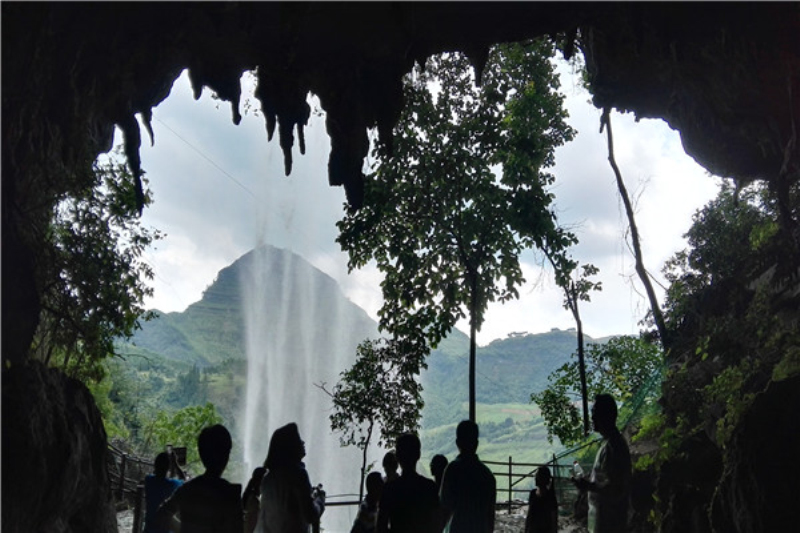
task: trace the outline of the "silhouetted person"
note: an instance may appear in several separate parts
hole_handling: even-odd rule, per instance
[[[617,408],[614,398],[607,394],[596,395],[591,412],[594,429],[602,435],[604,441],[597,453],[592,471],[589,479],[582,478],[573,480],[580,491],[588,491],[589,513],[588,511],[588,526],[590,533],[613,533],[626,531],[631,475],[631,461],[628,445],[616,426]]]
[[[492,533],[494,529],[496,493],[496,481],[494,475],[480,460],[477,454],[479,432],[477,424],[465,419],[456,428],[456,444],[460,453],[446,468],[440,492],[441,502],[450,517],[445,530],[452,533],[474,532],[479,533]]]
[[[171,530],[167,527],[158,527],[156,516],[159,506],[183,484],[184,475],[182,470],[177,469],[180,479],[173,479],[166,476],[171,462],[175,462],[174,453],[161,452],[157,455],[154,462],[154,473],[146,476],[144,481],[145,499],[146,504],[144,526],[144,533],[167,533]]]
[[[443,479],[444,472],[448,464],[447,458],[444,455],[438,454],[432,458],[429,466],[436,485],[437,495],[440,492]],[[439,530],[443,530],[449,518],[449,511],[440,504],[438,511]]]
[[[537,469],[535,480],[536,487],[530,492],[527,516],[525,526],[525,533],[557,533],[558,529],[557,523],[558,509],[558,505],[552,485],[552,478],[550,470],[547,466],[542,466]]]
[[[232,445],[230,433],[224,426],[219,424],[203,429],[198,437],[198,451],[202,462],[206,469],[203,474],[187,482],[179,488],[159,508],[157,518],[160,524],[168,524],[171,517],[180,515],[180,533],[241,533],[243,528],[242,522],[241,489],[240,484],[232,484],[221,477],[227,465]]]
[[[396,479],[399,477],[398,470],[399,464],[396,455],[393,451],[388,451],[384,456],[382,462],[382,466],[385,473],[384,480],[387,483]]]
[[[244,514],[244,533],[253,533],[257,523],[260,506],[260,486],[267,469],[263,467],[256,467],[253,471],[247,486],[242,496],[242,503]]]
[[[437,488],[437,492],[440,490],[444,473],[445,470],[448,464],[447,458],[444,455],[438,454],[431,459],[430,466],[430,470],[436,484]]]
[[[380,501],[378,515],[378,533],[435,533],[441,530],[438,516],[439,504],[435,482],[416,473],[416,464],[421,454],[421,446],[419,438],[412,434],[403,434],[397,439],[396,456],[402,471],[400,477],[386,484]]]
[[[265,464],[267,471],[261,483],[261,504],[256,532],[261,533],[308,533],[311,528],[318,530],[321,515],[324,511],[325,493],[319,489],[312,492],[309,476],[302,461],[306,454],[305,445],[299,434],[297,424],[291,423],[276,430],[272,435]]]
[[[375,533],[377,526],[377,520],[378,508],[384,485],[383,478],[379,472],[371,472],[366,478],[365,483],[367,493],[360,505],[358,513],[350,533]]]

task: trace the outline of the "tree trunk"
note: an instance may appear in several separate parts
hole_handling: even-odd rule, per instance
[[[366,475],[366,468],[369,445],[371,441],[371,437],[373,430],[374,424],[374,420],[371,420],[369,427],[366,441],[362,450],[362,463],[360,480],[359,491],[359,502],[363,501],[364,493],[364,483]]]
[[[476,356],[477,304],[477,275],[473,275],[471,281],[470,328],[470,343],[469,366],[469,420],[476,423],[476,374]]]
[[[601,119],[601,134],[604,127],[606,128],[609,155],[608,160],[614,172],[619,192],[623,202],[631,231],[631,239],[635,257],[635,269],[645,288],[659,335],[665,351],[669,350],[669,340],[667,336],[667,331],[663,316],[651,282],[648,274],[644,265],[638,230],[635,221],[634,212],[620,171],[615,160],[613,146],[613,138],[610,119],[610,109],[605,107]]]
[[[589,422],[588,397],[585,362],[582,323],[579,312],[578,305],[578,296],[573,292],[570,301],[570,305],[577,328],[577,339],[580,377],[584,430],[584,436],[588,435],[590,431]]]

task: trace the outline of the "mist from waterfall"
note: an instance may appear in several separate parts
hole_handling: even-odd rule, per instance
[[[359,490],[361,452],[355,447],[342,448],[335,433],[331,432],[329,418],[332,407],[331,398],[314,384],[326,383],[330,390],[339,379],[339,374],[354,363],[357,345],[367,337],[376,338],[376,325],[363,310],[345,298],[335,281],[292,252],[268,246],[262,246],[249,253],[240,279],[248,366],[243,438],[244,462],[248,473],[264,462],[271,436],[275,429],[290,422],[296,422],[307,449],[305,461],[312,485],[322,483],[330,501],[356,500]],[[349,531],[358,507],[327,508],[321,520],[326,531]],[[343,494],[354,495],[346,498],[331,498]],[[381,461],[377,454],[372,460]]]

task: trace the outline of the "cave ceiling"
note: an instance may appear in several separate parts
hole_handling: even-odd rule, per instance
[[[368,149],[367,128],[377,127],[382,142],[391,146],[391,131],[402,107],[401,76],[432,53],[463,50],[479,69],[492,43],[544,36],[555,37],[585,57],[595,104],[633,112],[639,117],[659,117],[680,131],[685,150],[712,173],[744,180],[768,179],[797,172],[796,121],[800,102],[798,37],[800,29],[798,4],[524,3],[165,3],[3,4],[3,148],[16,158],[12,163],[59,156],[67,167],[110,147],[115,124],[124,131],[130,162],[138,169],[139,126],[134,116],[139,113],[148,125],[152,108],[168,96],[173,81],[187,67],[197,97],[206,86],[232,105],[231,120],[239,123],[240,74],[257,68],[258,92],[270,138],[276,129],[289,174],[293,150],[303,152],[303,127],[309,115],[307,94],[317,94],[325,111],[332,147],[329,159],[329,183],[344,186],[352,204],[361,203],[362,163]],[[3,168],[22,181],[25,169],[7,167]]]

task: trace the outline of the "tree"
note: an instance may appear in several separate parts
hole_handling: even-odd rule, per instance
[[[367,339],[358,345],[356,362],[349,370],[342,372],[341,379],[334,387],[333,391],[327,391],[324,383],[318,386],[332,397],[334,410],[330,416],[331,428],[341,434],[340,439],[342,446],[354,445],[362,450],[362,460],[360,491],[360,500],[363,496],[363,485],[367,470],[367,453],[376,427],[380,430],[378,441],[382,446],[390,446],[401,433],[417,431],[424,402],[421,395],[422,388],[416,379],[424,365],[427,352],[425,346],[401,340],[378,339],[372,340]]]
[[[374,152],[380,164],[366,179],[364,208],[348,211],[338,225],[341,248],[349,253],[349,269],[361,267],[374,260],[385,276],[382,285],[384,304],[379,312],[381,330],[434,347],[468,313],[470,322],[470,356],[469,361],[470,419],[475,420],[475,372],[476,336],[489,303],[518,297],[517,287],[524,282],[518,258],[523,250],[534,245],[559,250],[575,242],[574,236],[557,228],[550,206],[553,197],[546,189],[555,178],[544,170],[554,164],[553,149],[574,137],[574,132],[564,121],[563,97],[557,93],[558,79],[549,60],[553,53],[551,44],[542,41],[493,48],[482,74],[483,86],[475,87],[467,58],[460,54],[447,54],[429,59],[424,71],[419,67],[405,82],[404,93],[406,104],[395,131],[392,156],[380,145]]]
[[[197,438],[202,429],[223,422],[222,418],[217,412],[213,403],[207,401],[204,405],[200,405],[185,407],[171,414],[166,411],[159,411],[149,427],[148,440],[152,450],[163,450],[167,444],[186,447],[187,451],[187,465],[198,465],[200,460],[197,450]]]
[[[587,392],[592,397],[602,393],[612,394],[620,405],[639,391],[661,367],[663,358],[662,351],[659,346],[633,336],[614,337],[604,344],[589,344],[586,356],[587,370],[586,374]],[[556,437],[567,447],[580,441],[584,434],[579,411],[575,404],[580,395],[575,387],[580,381],[579,364],[575,361],[568,362],[548,376],[549,385],[544,391],[531,394],[531,401],[536,403],[540,408],[547,427],[549,441]]]
[[[602,291],[602,282],[593,282],[588,279],[599,272],[598,268],[591,264],[580,265],[582,269],[578,269],[579,263],[567,257],[566,250],[552,255],[546,251],[544,252],[554,271],[557,285],[564,291],[563,307],[571,312],[576,323],[577,331],[577,349],[581,396],[583,412],[583,420],[584,434],[588,435],[590,430],[589,423],[588,396],[582,322],[579,307],[579,301],[590,301],[590,291]]]
[[[158,231],[141,227],[136,181],[122,162],[113,156],[106,164],[94,164],[94,185],[78,195],[66,198],[55,206],[47,235],[37,258],[37,278],[41,280],[42,311],[31,354],[47,363],[59,365],[69,374],[85,380],[102,378],[102,365],[96,364],[114,351],[115,338],[129,338],[137,327],[140,319],[149,319],[152,315],[144,310],[143,300],[153,292],[145,283],[153,277],[152,269],[142,259],[142,254],[153,241],[162,237]],[[144,197],[145,206],[153,200],[148,191]]]

